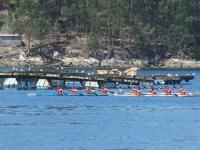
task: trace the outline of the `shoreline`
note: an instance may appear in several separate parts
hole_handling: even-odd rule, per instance
[[[96,68],[101,70],[102,69],[128,69],[132,66],[128,67],[119,67],[103,66],[93,66],[95,67],[90,66],[86,67],[88,66],[77,66],[79,67],[73,66],[62,66],[54,65],[56,66],[40,65],[26,65],[22,66],[18,65],[20,66],[0,66],[0,69],[9,68],[15,67],[16,68],[29,68],[27,67],[34,68],[44,68],[48,67],[49,68],[54,67],[52,68],[57,68],[61,67],[71,69],[96,69]],[[168,67],[142,67],[138,69],[143,70],[200,70],[200,66],[199,68],[182,68],[170,67],[172,68]]]
[[[129,68],[136,67],[134,68],[156,69],[200,69],[200,61],[192,59],[172,58],[164,59],[157,61],[155,60],[157,59],[137,59],[133,58],[127,59],[122,59],[115,57],[110,58],[98,59],[96,57],[86,56],[81,56],[77,54],[77,56],[71,56],[67,54],[63,55],[55,51],[52,59],[48,60],[45,55],[40,57],[39,53],[31,54],[25,52],[25,49],[19,48],[9,49],[11,47],[7,47],[8,49],[3,49],[1,46],[2,52],[0,60],[0,66],[3,67],[15,67],[24,66],[39,67],[43,66],[54,67],[60,66],[64,67],[85,68],[94,68],[92,67],[99,68]]]

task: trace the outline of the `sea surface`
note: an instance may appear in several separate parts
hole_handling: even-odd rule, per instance
[[[78,97],[40,96],[36,97],[27,95],[30,91],[4,90],[0,90],[0,150],[199,150],[200,146],[200,97]],[[161,73],[184,74],[195,73],[195,79],[187,83],[183,83],[174,87],[174,90],[181,86],[185,87],[189,92],[200,92],[200,70],[140,70],[141,74]],[[40,92],[48,93],[51,91],[37,91]]]

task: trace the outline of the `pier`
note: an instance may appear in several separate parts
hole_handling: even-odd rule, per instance
[[[96,70],[91,70],[68,68],[57,67],[51,68],[32,68],[29,67],[25,68],[10,68],[8,69],[0,72],[0,86],[3,87],[3,83],[6,78],[15,78],[18,83],[17,88],[20,89],[35,89],[37,83],[39,79],[46,79],[49,83],[52,88],[55,87],[60,86],[65,87],[65,83],[68,81],[76,82],[80,82],[83,87],[84,87],[85,82],[90,81],[96,82],[99,86],[100,87],[108,83],[113,83],[111,84],[115,87],[120,84],[130,85],[149,84],[156,84],[171,85],[180,83],[183,81],[187,82],[195,78],[194,77],[193,75],[168,75],[170,74],[164,75],[155,74],[151,75],[141,75],[127,76],[123,74],[119,76],[113,75],[101,75],[97,74]],[[57,83],[59,84],[55,84],[55,80]]]

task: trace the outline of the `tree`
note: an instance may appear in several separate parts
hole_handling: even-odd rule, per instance
[[[90,52],[94,50],[96,47],[96,38],[94,34],[92,33],[90,33],[87,38],[85,48],[86,52]]]

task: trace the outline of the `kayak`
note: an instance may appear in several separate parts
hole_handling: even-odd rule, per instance
[[[68,96],[81,96],[81,94],[79,93],[73,93],[70,91],[66,91],[63,96],[65,96],[65,94]]]
[[[104,94],[100,92],[96,92],[89,94],[88,94],[84,92],[75,94],[68,92],[70,93],[64,93],[61,95],[56,94],[58,93],[29,93],[26,95],[31,96],[109,96],[124,97],[200,97],[200,93],[189,93],[186,95],[181,95],[177,93],[175,93],[171,95],[166,95],[162,94],[154,95],[144,94],[140,96],[135,95],[128,93],[120,94],[112,93]]]

